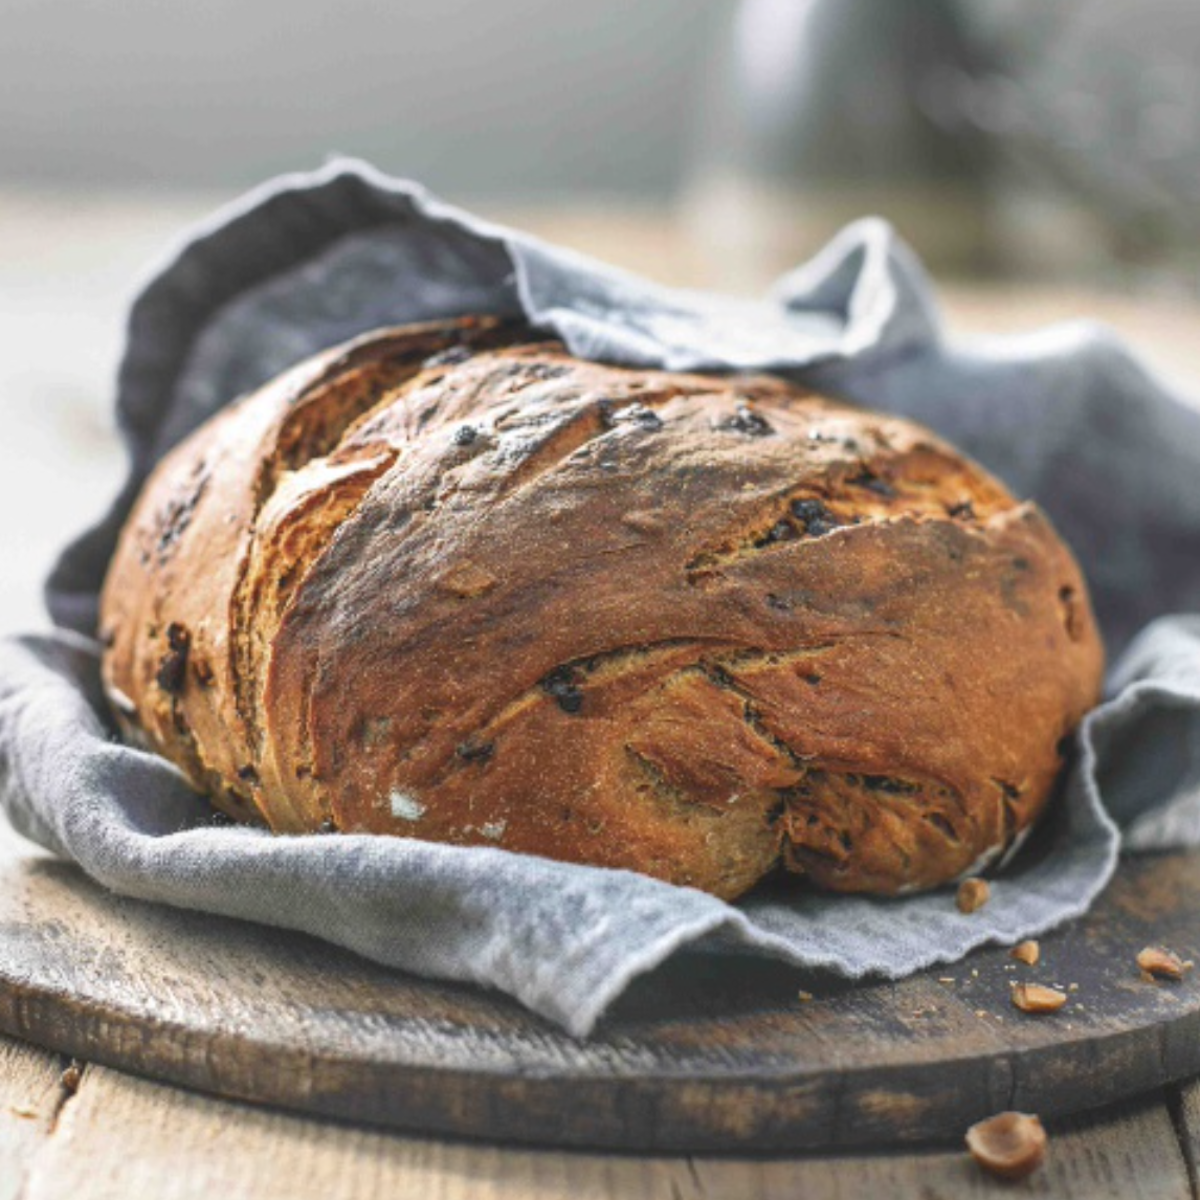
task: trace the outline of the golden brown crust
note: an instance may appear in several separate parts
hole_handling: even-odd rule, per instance
[[[1079,570],[1043,515],[922,428],[815,397],[775,379],[666,374],[583,362],[521,328],[469,319],[377,333],[304,364],[203,426],[156,469],[124,531],[102,597],[106,685],[126,728],[172,760],[232,815],[288,832],[333,828],[485,845],[638,871],[733,898],[781,863],[829,888],[887,893],[945,883],[1011,843],[1048,801],[1061,763],[1059,743],[1098,697],[1103,654]]]

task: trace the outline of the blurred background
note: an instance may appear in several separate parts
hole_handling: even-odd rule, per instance
[[[333,152],[363,156],[390,173],[417,178],[449,199],[668,282],[752,292],[812,253],[846,221],[874,212],[892,220],[937,276],[950,327],[960,334],[1000,333],[1086,315],[1113,322],[1169,381],[1200,394],[1200,3],[1192,0],[651,0],[599,5],[530,0],[295,0],[288,6],[253,0],[170,6],[154,0],[0,0],[0,389],[0,632],[43,623],[37,587],[57,547],[105,504],[123,468],[109,416],[124,304],[140,276],[190,222],[275,172],[315,167]]]

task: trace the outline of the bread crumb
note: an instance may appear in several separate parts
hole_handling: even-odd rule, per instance
[[[1011,957],[1031,966],[1036,965],[1040,958],[1040,946],[1036,940],[1026,940],[1019,943],[1010,950]]]
[[[960,912],[969,914],[979,910],[987,903],[990,895],[990,888],[987,882],[981,878],[973,877],[962,881],[958,888],[956,896],[956,905]]]
[[[1136,963],[1142,972],[1156,978],[1163,978],[1175,981],[1181,980],[1188,967],[1175,953],[1163,947],[1146,947],[1136,955]]]
[[[798,997],[801,1002],[810,1002],[814,1000],[814,994],[802,990],[798,992]]]
[[[1062,991],[1034,983],[1021,982],[1014,985],[1011,995],[1012,1003],[1024,1012],[1038,1014],[1056,1012],[1066,1004],[1067,996]]]

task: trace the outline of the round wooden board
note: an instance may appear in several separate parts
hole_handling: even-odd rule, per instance
[[[0,859],[0,1028],[58,1051],[218,1094],[331,1116],[409,1129],[548,1144],[674,1151],[829,1149],[960,1137],[967,1124],[1009,1107],[1051,1116],[1096,1106],[1200,1071],[1200,979],[1157,985],[1141,981],[1133,957],[1147,943],[1162,943],[1200,960],[1200,854],[1131,858],[1090,916],[1042,941],[1042,963],[1035,970],[1013,962],[1004,948],[980,952],[964,963],[894,983],[851,984],[813,977],[757,959],[696,956],[679,960],[637,984],[591,1040],[575,1040],[498,995],[398,975],[307,937],[113,897],[64,864],[41,858]],[[1013,1008],[1008,993],[1014,977],[1078,985],[1068,1006],[1053,1016],[1030,1017]]]

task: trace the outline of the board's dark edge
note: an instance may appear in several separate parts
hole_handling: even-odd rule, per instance
[[[972,1074],[978,1085],[964,1091],[961,1060],[887,1065],[820,1074],[680,1079],[665,1089],[661,1077],[509,1076],[315,1055],[310,1048],[267,1046],[232,1035],[216,1037],[167,1022],[148,1030],[138,1017],[80,1002],[77,998],[8,981],[0,986],[0,1030],[66,1055],[237,1100],[412,1132],[549,1146],[667,1152],[711,1152],[845,1150],[957,1139],[968,1124],[1013,1106],[1051,1119],[1110,1104],[1200,1072],[1200,1009],[1183,1010],[1178,1018],[1145,1027],[1002,1054]],[[1088,1057],[1089,1088],[1078,1087],[1080,1053]]]

